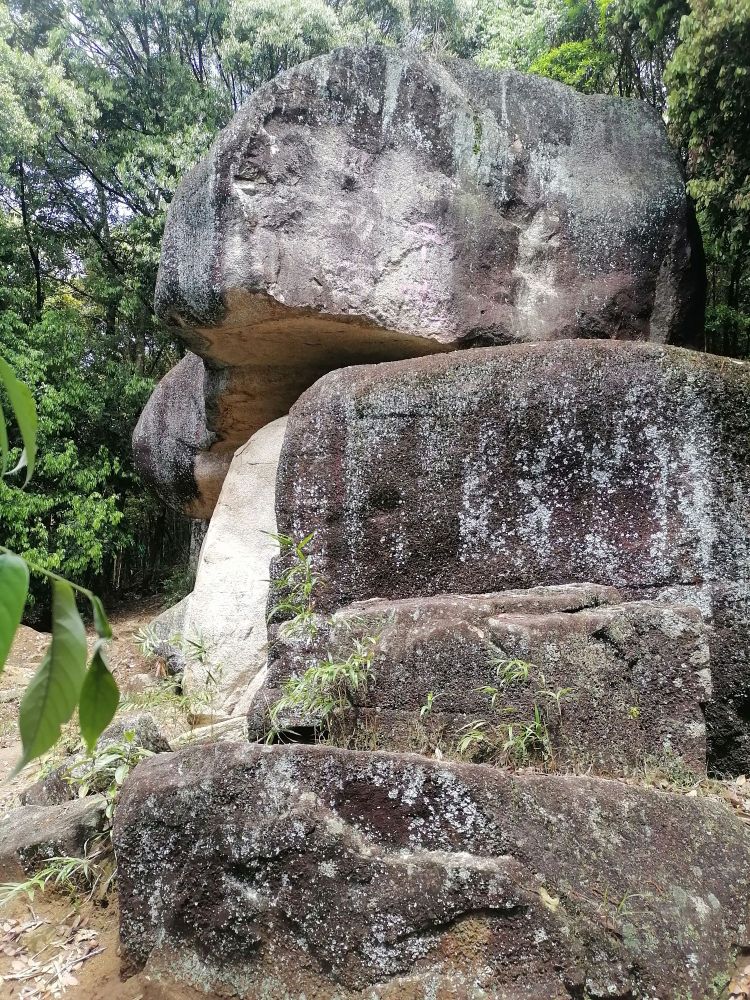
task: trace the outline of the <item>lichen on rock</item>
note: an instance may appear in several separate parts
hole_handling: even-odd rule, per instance
[[[491,768],[440,763],[415,756],[358,753],[300,746],[267,748],[225,744],[182,752],[142,763],[126,786],[117,816],[115,838],[120,866],[122,945],[127,966],[178,977],[207,991],[227,989],[243,996],[287,1000],[305,995],[367,1000],[386,997],[533,998],[702,996],[745,932],[750,857],[746,830],[722,800],[693,798],[587,777],[508,773]]]

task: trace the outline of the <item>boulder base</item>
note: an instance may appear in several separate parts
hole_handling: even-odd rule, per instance
[[[129,970],[146,966],[208,991],[224,989],[246,998],[324,997],[328,1000],[449,997],[453,1000],[565,1000],[577,996],[608,998],[705,996],[729,969],[735,947],[744,944],[750,855],[746,830],[721,799],[686,797],[601,779],[506,772],[493,768],[439,763],[418,757],[365,754],[302,746],[265,748],[223,743],[144,761],[126,783],[116,818],[115,839],[119,865],[122,949]]]

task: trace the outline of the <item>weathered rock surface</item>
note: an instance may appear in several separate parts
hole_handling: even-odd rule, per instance
[[[189,352],[156,386],[140,417],[133,434],[134,459],[139,472],[146,482],[156,490],[165,501],[189,517],[208,518],[216,502],[231,456],[209,450],[216,437],[206,426],[207,421],[204,384],[206,373],[203,360]]]
[[[266,613],[271,558],[279,547],[270,535],[276,532],[275,508],[275,485],[278,461],[286,426],[285,416],[262,428],[235,455],[204,541],[193,593],[156,620],[157,633],[167,642],[176,632],[188,640],[198,640],[202,649],[201,657],[182,655],[183,687],[188,694],[202,690],[210,694],[213,708],[226,714],[240,714],[246,711],[256,687],[252,682],[265,667],[267,655]]]
[[[348,605],[311,639],[277,637],[271,648],[267,687],[251,710],[250,732],[261,739],[271,728],[266,709],[275,702],[285,681],[331,653],[335,660],[344,661],[354,649],[354,637],[377,639],[369,683],[351,694],[352,709],[337,727],[352,743],[391,750],[420,749],[420,741],[444,747],[455,746],[461,728],[482,719],[486,736],[534,721],[535,707],[539,709],[551,743],[550,752],[558,767],[592,767],[597,773],[629,773],[647,762],[678,758],[698,775],[706,770],[705,723],[701,706],[711,695],[708,632],[696,607],[642,602],[622,603],[614,588],[574,585],[471,596],[453,594],[397,601],[375,600]],[[526,662],[527,678],[504,684],[501,668],[515,659]],[[275,724],[291,729],[317,720],[282,716]],[[479,743],[477,753],[492,753],[492,747]],[[553,694],[563,692],[558,705]]]
[[[712,595],[722,595],[712,664],[720,706],[739,698],[730,710],[732,726],[746,733],[741,700],[747,697],[747,605],[744,586],[750,566],[750,365],[668,347],[581,340],[484,350],[332,372],[305,393],[292,410],[279,468],[277,511],[278,531],[300,537],[313,532],[314,571],[326,582],[317,595],[318,610],[329,612],[358,600],[485,592],[586,580],[620,588],[626,597],[700,590],[705,609]],[[750,759],[720,716],[723,709],[708,706],[717,768]],[[722,658],[733,649],[725,675]]]
[[[448,765],[417,757],[364,754],[309,747],[264,748],[225,744],[145,761],[126,784],[116,818],[123,954],[131,970],[144,964],[210,991],[223,987],[246,998],[413,998],[569,1000],[572,996],[630,998],[706,996],[732,962],[734,948],[745,943],[750,855],[744,827],[721,799],[681,796],[602,779],[505,772],[489,767]]]
[[[104,829],[106,801],[102,795],[97,795],[49,806],[35,805],[24,805],[5,814],[0,820],[0,881],[15,881],[24,879],[25,875],[43,866],[47,858],[58,856],[84,857],[87,843]]]
[[[711,754],[714,770],[720,774],[738,775],[750,773],[750,611],[746,582],[741,579],[734,582],[672,587],[647,595],[660,601],[665,600],[692,604],[699,608],[705,620],[711,624],[711,656],[716,668],[712,669],[713,685],[713,699],[705,710],[711,738]]]
[[[543,77],[483,70],[461,60],[439,63],[424,56],[376,47],[362,50],[343,49],[298,66],[258,89],[219,137],[208,155],[183,181],[171,207],[163,246],[156,305],[162,317],[179,323],[200,352],[228,364],[245,363],[283,336],[290,341],[316,339],[306,320],[333,340],[337,326],[394,331],[462,346],[575,336],[684,340],[698,333],[701,273],[696,264],[683,176],[659,118],[642,102],[584,95]]]
[[[317,602],[326,611],[372,596],[403,597],[449,592],[473,593],[582,580],[620,587],[661,586],[742,579],[750,557],[749,513],[750,445],[747,435],[750,394],[750,365],[695,353],[650,345],[574,341],[485,350],[378,366],[361,366],[330,373],[304,394],[292,410],[279,468],[277,511],[279,531],[298,536],[314,531],[315,566],[325,581]]]
[[[142,748],[156,754],[172,751],[170,745],[152,714],[148,712],[131,712],[118,715],[115,721],[110,724],[99,737],[96,744],[96,751],[100,752],[116,745],[130,742],[134,747]]]
[[[52,806],[77,798],[78,788],[75,779],[91,772],[91,758],[86,752],[82,751],[69,756],[65,762],[21,792],[20,798],[23,805]],[[126,740],[126,733],[132,733],[132,746],[145,749],[155,754],[172,751],[170,745],[159,728],[153,716],[146,711],[120,715],[100,736],[96,744],[96,751],[100,753],[117,744],[123,744]],[[104,792],[111,782],[104,771],[98,779],[86,780],[92,792]]]
[[[207,363],[203,381],[206,403],[190,402],[197,431],[186,444],[173,429],[159,442],[160,415],[173,419],[173,381],[156,391],[138,435],[140,458],[166,497],[185,501],[192,516],[206,516],[229,457],[257,428],[286,412],[301,392],[325,372],[346,364],[396,359],[464,347],[576,337],[696,343],[702,326],[704,275],[700,244],[678,162],[659,118],[640,102],[581,94],[543,77],[484,70],[460,61],[437,62],[419,54],[371,48],[343,49],[300,65],[259,88],[218,138],[208,155],[183,180],[168,213],[156,297],[157,311]],[[205,434],[208,454],[195,452],[195,482],[190,484],[185,464],[198,437]],[[194,362],[182,363],[191,381],[182,406],[192,399],[200,374]]]

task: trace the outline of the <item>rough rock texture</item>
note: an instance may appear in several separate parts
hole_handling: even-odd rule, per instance
[[[70,783],[65,779],[68,772],[67,765],[56,768],[44,777],[37,780],[20,792],[19,798],[22,805],[37,806],[54,806],[75,799],[75,793]]]
[[[353,710],[340,728],[351,729],[351,740],[389,750],[418,749],[421,739],[446,747],[454,744],[460,728],[481,718],[505,733],[508,725],[532,722],[537,705],[546,721],[557,766],[593,767],[599,773],[623,773],[642,767],[645,761],[679,758],[696,773],[706,772],[705,724],[701,706],[711,695],[708,632],[696,608],[647,602],[622,603],[615,589],[582,585],[473,596],[451,595],[395,601],[375,600],[351,605],[334,616],[330,626],[319,631],[314,640],[278,638],[272,646],[266,691],[253,706],[250,729],[260,738],[271,728],[261,707],[274,703],[285,680],[331,653],[342,661],[354,650],[353,636],[377,638],[370,683],[352,695]],[[527,680],[504,686],[495,663],[519,659],[529,664]],[[312,720],[284,718],[277,721],[291,729]],[[559,710],[550,692],[567,691]],[[498,690],[493,707],[485,690],[489,686]],[[432,694],[433,704],[428,716],[420,712]]]
[[[277,467],[286,425],[285,416],[262,428],[236,453],[224,484],[203,545],[193,593],[156,620],[157,633],[166,641],[177,633],[188,639],[198,639],[205,651],[202,659],[186,656],[182,657],[184,689],[190,693],[203,689],[210,693],[214,709],[227,714],[240,714],[246,711],[257,686],[251,683],[265,667],[267,653],[266,612],[270,560],[279,547],[269,535],[276,532],[274,502]]]
[[[659,118],[641,102],[581,94],[543,77],[483,70],[462,61],[437,62],[419,54],[373,48],[343,49],[300,65],[259,88],[218,138],[208,155],[183,180],[168,213],[156,297],[156,309],[207,362],[204,383],[210,452],[197,459],[194,484],[183,473],[189,449],[165,435],[166,462],[150,474],[168,498],[183,493],[194,516],[204,516],[228,456],[258,428],[286,411],[303,390],[325,372],[346,364],[402,358],[461,347],[577,337],[595,337],[695,344],[702,326],[704,275],[700,244],[678,162]],[[170,406],[171,389],[157,389],[139,436],[145,447]],[[203,433],[201,406],[193,405],[195,421]]]
[[[693,604],[700,609],[706,621],[711,623],[712,629],[710,645],[712,659],[713,699],[706,711],[711,737],[711,754],[714,770],[720,774],[738,775],[750,773],[750,595],[745,577],[735,582],[672,587],[647,594],[655,599]]]
[[[484,350],[332,372],[305,393],[292,410],[279,469],[276,512],[280,531],[300,536],[314,530],[315,565],[326,583],[317,602],[326,610],[372,596],[405,597],[457,591],[469,593],[582,580],[623,587],[660,586],[743,579],[750,560],[750,442],[747,435],[750,398],[750,365],[672,348],[593,341]]]
[[[100,752],[116,744],[122,744],[126,739],[126,733],[132,733],[132,744],[150,751],[155,754],[171,751],[170,744],[160,729],[154,716],[147,712],[138,712],[126,714],[119,714],[116,720],[106,728],[97,741],[95,751]]]
[[[161,317],[180,323],[201,353],[230,364],[245,363],[287,327],[291,341],[306,329],[304,320],[343,325],[391,330],[461,346],[544,339],[572,335],[679,340],[696,335],[700,326],[700,284],[683,178],[659,117],[643,103],[580,93],[543,77],[487,71],[462,61],[439,62],[385,48],[337,51],[296,67],[258,89],[216,141],[207,157],[184,179],[171,207],[164,239],[156,302]]]
[[[136,466],[146,482],[156,490],[165,501],[192,518],[208,518],[215,504],[229,460],[223,453],[215,454],[208,450],[216,437],[207,429],[204,390],[205,369],[203,360],[189,352],[156,386],[140,417],[133,434],[133,447]]]
[[[210,749],[198,748],[143,763],[126,784],[116,818],[122,949],[130,968],[147,964],[209,991],[223,985],[241,997],[287,1000],[298,997],[487,1000],[706,996],[730,965],[735,946],[744,944],[750,855],[744,827],[720,799],[685,797],[602,779],[509,773],[487,767],[448,765],[417,757],[364,754],[300,746],[267,748],[227,744]]]
[[[50,806],[26,805],[5,814],[0,820],[0,881],[15,881],[24,879],[25,875],[44,865],[46,859],[55,856],[83,857],[88,841],[103,829],[106,801],[101,794]]]
[[[65,762],[21,792],[20,798],[23,805],[52,806],[77,798],[78,787],[68,779],[89,773],[91,758],[86,752],[81,751],[68,757]],[[121,715],[101,734],[96,744],[96,751],[100,752],[115,744],[123,743],[127,731],[133,732],[133,745],[157,753],[170,752],[171,748],[152,715],[146,711]],[[102,774],[97,785],[97,780],[86,782],[93,792],[104,792],[111,781]]]
[[[668,347],[581,340],[483,350],[332,372],[304,394],[290,414],[277,485],[278,531],[300,537],[313,532],[314,569],[327,584],[318,590],[318,610],[331,611],[357,600],[484,592],[587,580],[620,588],[627,597],[694,592],[718,626],[712,658],[718,705],[708,711],[715,766],[750,767],[747,741],[737,747],[736,732],[747,732],[747,602],[745,582],[750,571],[750,365]]]

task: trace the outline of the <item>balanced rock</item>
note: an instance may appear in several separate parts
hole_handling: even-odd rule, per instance
[[[458,60],[439,62],[420,54],[377,48],[341,49],[293,68],[258,89],[217,139],[209,153],[181,182],[167,217],[156,296],[156,310],[206,362],[204,385],[208,435],[189,490],[180,463],[168,459],[150,474],[170,500],[186,495],[193,516],[205,516],[233,451],[259,427],[286,412],[301,392],[325,372],[347,364],[398,359],[464,347],[580,337],[697,344],[702,324],[704,279],[701,249],[679,162],[659,117],[641,102],[585,95],[543,77],[485,70]],[[150,405],[149,426],[168,407],[159,388]],[[187,454],[174,428],[166,436],[166,450]],[[172,472],[179,472],[179,488],[169,485]]]
[[[712,662],[722,709],[707,708],[716,767],[743,759],[735,734],[748,732],[741,701],[747,689],[747,607],[743,589],[750,557],[750,456],[746,416],[750,402],[750,366],[676,348],[644,344],[581,340],[476,351],[331,372],[307,392],[291,410],[277,484],[278,531],[299,538],[311,533],[314,572],[324,581],[315,599],[318,611],[331,612],[360,599],[422,597],[445,593],[482,593],[583,580],[619,588],[625,597],[679,593],[679,601],[699,603],[718,629]],[[722,678],[722,655],[735,646],[729,676]]]
[[[131,971],[143,966],[211,992],[223,990],[244,998],[325,997],[329,1000],[450,997],[454,1000],[494,1000],[706,996],[730,968],[735,948],[745,943],[750,856],[747,830],[720,798],[682,796],[597,778],[508,772],[485,767],[439,763],[415,756],[357,753],[302,746],[266,748],[224,744],[184,751],[143,762],[125,785],[115,821],[123,957]]]
[[[271,647],[267,687],[251,711],[251,732],[261,739],[272,728],[265,712],[280,695],[284,682],[331,655],[334,662],[345,662],[359,643],[373,643],[368,682],[351,693],[352,710],[336,720],[336,737],[354,744],[400,751],[435,745],[454,751],[462,732],[479,725],[474,751],[479,759],[496,758],[505,738],[511,741],[501,758],[521,765],[542,757],[560,767],[592,768],[599,773],[621,774],[675,760],[699,775],[706,770],[705,724],[701,706],[711,697],[708,633],[697,608],[651,602],[623,602],[614,588],[573,585],[470,596],[453,594],[397,601],[373,600],[348,606],[319,628],[312,639],[286,637],[282,628]],[[275,729],[315,724],[315,719],[282,716],[272,719]]]

